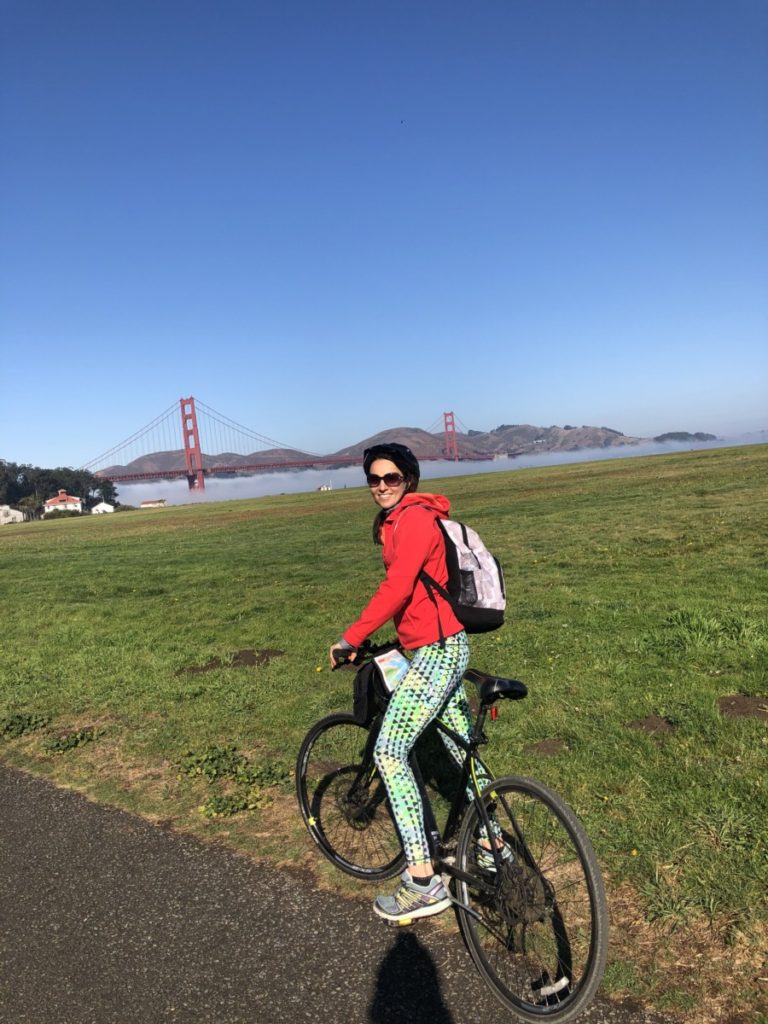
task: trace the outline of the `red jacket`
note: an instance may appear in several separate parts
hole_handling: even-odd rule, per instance
[[[444,541],[435,519],[448,517],[450,502],[444,496],[413,492],[405,495],[384,522],[381,536],[386,577],[356,622],[343,633],[346,642],[356,647],[392,618],[400,641],[404,649],[414,649],[440,640],[440,624],[445,638],[454,635],[464,629],[450,606],[439,594],[435,594],[437,605],[431,600],[424,585],[417,579],[422,568],[441,585],[446,586],[447,576]]]

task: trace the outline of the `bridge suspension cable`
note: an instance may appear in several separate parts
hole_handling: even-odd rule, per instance
[[[80,468],[89,472],[93,468],[100,468],[106,464],[116,455],[130,446],[136,444],[152,431],[156,431],[160,426],[165,427],[168,421],[173,417],[178,421],[178,404],[175,403],[148,424],[141,428],[129,437],[105,452],[83,464]]]
[[[207,421],[212,421],[223,429],[234,432],[250,440],[254,440],[264,446],[269,446],[287,450],[296,450],[294,446],[283,443],[267,436],[262,435],[219,412],[197,399],[196,404],[197,410],[205,413]],[[320,456],[320,453],[313,452],[302,448],[301,451],[311,455]]]
[[[129,464],[142,455],[154,454],[160,451],[182,453],[185,448],[183,433],[184,419],[179,417],[179,404],[174,404],[127,438],[84,464],[81,468],[88,471],[95,471],[108,467],[110,463]],[[249,428],[198,400],[196,406],[201,425],[200,458],[211,459],[223,454],[246,456],[258,448],[274,448],[286,451],[294,451],[294,447]],[[320,458],[320,453],[302,449],[308,455]]]

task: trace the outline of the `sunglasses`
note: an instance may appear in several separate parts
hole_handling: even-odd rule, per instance
[[[367,483],[369,487],[376,487],[382,482],[389,487],[396,487],[403,483],[404,478],[400,473],[391,472],[380,476],[369,472],[366,476]]]

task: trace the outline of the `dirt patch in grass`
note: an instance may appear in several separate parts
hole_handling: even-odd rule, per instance
[[[685,926],[646,921],[641,897],[629,884],[611,885],[607,879],[611,925],[611,960],[631,962],[646,982],[641,1002],[649,1008],[667,1008],[682,1020],[697,1024],[739,1024],[757,1019],[754,1014],[768,1010],[768,986],[758,980],[765,973],[760,967],[768,936],[766,929],[750,939],[729,927],[728,920],[691,919]],[[734,997],[740,998],[742,1017],[734,1015]],[[612,998],[632,993],[612,992]],[[696,1002],[686,1004],[693,996]]]
[[[232,654],[229,660],[223,660],[219,658],[215,658],[200,666],[190,666],[179,669],[175,674],[178,676],[183,675],[195,675],[223,668],[230,668],[249,667],[266,665],[274,658],[284,655],[285,651],[277,649],[263,649],[259,650],[249,649],[243,649]]]
[[[718,704],[721,714],[730,717],[751,717],[768,722],[768,697],[750,696],[740,694],[724,696],[718,699]]]
[[[674,723],[668,719],[656,715],[652,715],[629,723],[627,727],[634,730],[643,732],[649,735],[659,735],[672,733],[675,729]]]
[[[536,754],[542,756],[554,756],[568,749],[567,748],[564,740],[560,739],[547,739],[528,745],[524,748],[526,753]]]

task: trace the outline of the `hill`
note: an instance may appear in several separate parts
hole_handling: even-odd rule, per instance
[[[275,448],[253,452],[245,455],[227,452],[210,455],[203,454],[203,464],[205,469],[223,465],[235,467],[242,466],[285,464],[311,461],[312,455],[292,449]],[[100,475],[108,478],[112,475],[177,471],[182,471],[185,467],[185,455],[183,449],[151,453],[140,457],[124,465],[114,464],[100,471]]]
[[[457,433],[456,438],[460,458],[491,458],[502,455],[512,457],[533,452],[562,451],[636,445],[648,439],[628,436],[613,428],[584,426],[543,427],[526,424],[500,425],[488,432],[470,430],[466,433]],[[408,445],[419,458],[441,458],[444,450],[444,436],[442,432],[434,434],[412,427],[401,427],[386,430],[347,447],[334,454],[341,456],[360,456],[364,449],[374,444],[397,440]]]
[[[671,442],[704,442],[716,440],[716,436],[708,433],[698,432],[692,434],[686,431],[680,431],[678,432],[669,432],[656,436],[653,440],[660,443]]]
[[[659,435],[653,439],[630,436],[610,427],[556,425],[545,427],[526,424],[503,424],[488,432],[471,430],[455,434],[460,459],[511,457],[532,453],[589,450],[635,446],[651,440],[661,443],[716,440],[715,435],[702,433],[674,432]],[[343,462],[361,458],[365,449],[375,444],[396,441],[408,445],[420,459],[439,459],[444,457],[444,435],[442,431],[434,434],[417,427],[402,426],[384,430],[322,457],[326,459],[337,457]],[[274,448],[243,454],[227,452],[203,456],[204,468],[224,465],[233,466],[288,465],[299,462],[310,465],[316,455],[293,449]],[[125,465],[111,465],[100,472],[103,476],[183,470],[185,465],[183,449],[146,454]]]
[[[619,431],[606,427],[580,426],[560,426],[540,427],[525,424],[502,425],[487,433],[476,434],[472,431],[468,436],[474,446],[487,453],[515,455],[536,451],[560,451],[604,448],[639,444],[644,439],[625,435]]]

